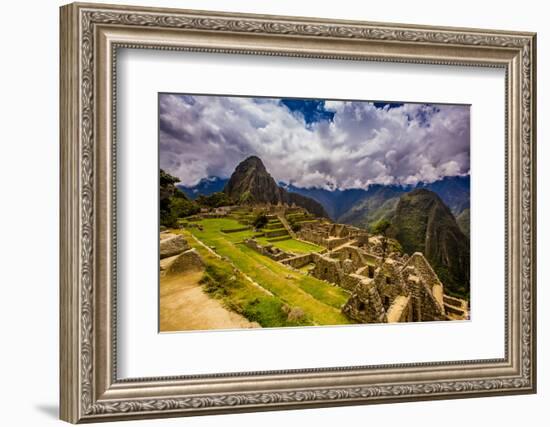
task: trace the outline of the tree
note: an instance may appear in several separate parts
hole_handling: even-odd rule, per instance
[[[382,235],[382,259],[385,260],[387,254],[388,244],[388,232],[391,226],[391,222],[385,218],[381,219],[374,224],[371,231],[373,234]]]
[[[268,223],[268,219],[266,215],[263,213],[261,213],[257,215],[253,221],[252,225],[253,223],[254,228],[259,229],[263,228]]]
[[[230,199],[228,195],[222,192],[216,192],[209,195],[199,195],[195,201],[201,206],[209,207],[211,208],[215,208],[223,206],[229,206],[233,204],[232,200]]]
[[[165,188],[171,185],[173,186],[175,183],[180,182],[180,179],[176,177],[169,174],[162,169],[160,169],[160,175],[159,179],[161,188]]]
[[[175,186],[175,183],[180,182],[179,178],[175,177],[160,169],[159,184],[159,197],[160,219],[160,224],[167,227],[176,227],[178,218],[195,214],[200,210],[199,206],[193,201],[189,200],[184,193]]]
[[[297,232],[301,230],[302,227],[300,223],[296,223],[294,222],[290,224],[291,228],[293,232]]]
[[[200,211],[200,207],[193,201],[189,200],[185,197],[173,196],[170,201],[172,214],[177,218],[187,217],[196,213]]]

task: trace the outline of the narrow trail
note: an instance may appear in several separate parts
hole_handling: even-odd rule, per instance
[[[160,278],[160,332],[168,332],[197,330],[254,328],[261,327],[258,323],[249,321],[242,316],[225,308],[218,300],[212,298],[205,294],[199,282],[203,273],[198,271],[183,275],[174,275]]]

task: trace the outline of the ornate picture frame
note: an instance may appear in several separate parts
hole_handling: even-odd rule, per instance
[[[314,407],[530,393],[536,392],[536,99],[536,35],[531,33],[360,22],[76,3],[61,7],[60,120],[61,149],[60,288],[60,418],[71,423]],[[435,64],[502,68],[506,73],[505,102],[505,247],[505,329],[504,358],[495,359],[306,369],[231,374],[225,373],[192,376],[119,379],[117,375],[116,204],[116,61],[118,48],[203,52],[421,64]]]

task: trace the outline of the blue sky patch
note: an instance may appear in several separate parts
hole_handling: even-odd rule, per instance
[[[332,121],[335,113],[325,109],[325,100],[301,99],[286,99],[284,98],[279,101],[291,111],[291,112],[300,114],[304,119],[305,123],[309,125],[313,123],[325,120],[328,121]]]

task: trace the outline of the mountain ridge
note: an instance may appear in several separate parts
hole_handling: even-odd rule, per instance
[[[312,214],[322,217],[328,217],[328,214],[320,203],[313,199],[303,195],[295,193],[291,193],[279,186],[267,170],[259,157],[255,156],[250,156],[238,164],[222,191],[228,195],[231,199],[240,204],[266,203],[273,204],[286,203],[290,205],[295,204],[306,209]]]
[[[420,183],[415,186],[386,185],[376,184],[371,185],[368,190],[360,189],[332,190],[332,191],[316,187],[307,188],[299,187],[282,182],[278,182],[279,186],[291,193],[296,193],[313,199],[320,203],[333,220],[341,220],[343,215],[352,209],[359,210],[359,204],[372,194],[377,192],[382,188],[390,188],[394,193],[403,194],[417,188],[425,188],[433,191],[440,196],[446,205],[450,207],[452,212],[456,216],[469,207],[470,175],[463,176],[447,177],[431,183]],[[200,195],[210,195],[215,192],[221,192],[230,179],[213,176],[201,179],[195,186],[177,185],[190,199],[194,199]]]
[[[400,197],[391,222],[390,234],[399,241],[406,253],[422,252],[426,257],[450,293],[463,297],[468,296],[469,292],[470,272],[470,249],[469,240],[460,229],[455,217],[439,196],[435,192],[420,187]]]

